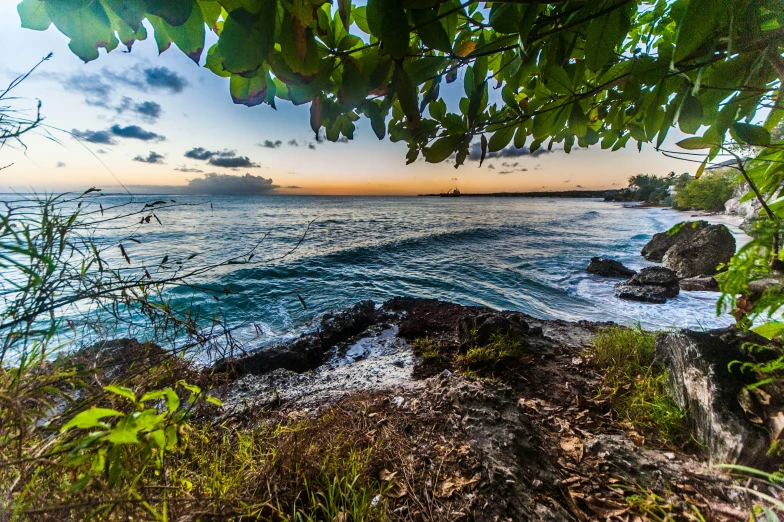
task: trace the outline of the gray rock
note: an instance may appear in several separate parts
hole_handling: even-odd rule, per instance
[[[477,315],[462,316],[458,322],[458,339],[461,344],[476,344],[480,346],[488,344],[494,335],[506,335],[521,336],[529,333],[529,325],[516,314],[506,314],[498,312],[496,313],[491,312]]]
[[[352,308],[332,314],[327,314],[322,318],[320,332],[322,342],[327,349],[359,333],[376,322],[380,314],[376,311],[374,302],[370,300],[366,300],[355,304]]]
[[[216,362],[213,368],[217,372],[225,372],[237,377],[248,374],[260,375],[280,369],[301,373],[315,368],[323,363],[326,348],[317,334],[305,334],[293,341],[267,346],[241,357],[222,359]]]
[[[676,242],[666,252],[662,260],[663,265],[677,272],[678,277],[685,278],[703,275],[712,275],[717,273],[717,266],[728,263],[735,252],[736,246],[735,238],[725,225],[709,225],[697,228],[693,234],[689,234],[688,239],[682,238],[676,235]],[[686,224],[684,228],[690,226]]]
[[[661,267],[656,266],[652,267],[645,267],[627,281],[616,285],[616,296],[623,299],[641,301],[659,304],[665,303],[666,299],[676,297],[679,292],[678,280],[676,274],[671,270]]]
[[[678,405],[687,412],[690,430],[695,439],[703,445],[711,463],[737,463],[758,467],[765,466],[769,459],[766,454],[769,444],[767,433],[753,424],[747,419],[739,402],[739,397],[745,386],[753,382],[753,377],[737,368],[731,372],[727,369],[729,362],[745,358],[737,342],[728,342],[717,336],[707,333],[682,330],[677,332],[658,334],[656,340],[656,357],[668,367],[668,383],[671,394]]]
[[[622,299],[646,302],[657,304],[664,304],[669,296],[671,298],[671,292],[664,287],[652,285],[640,286],[636,286],[624,284],[618,284],[615,291],[616,296]]]
[[[635,273],[633,270],[627,268],[621,263],[611,259],[600,257],[592,257],[586,270],[588,272],[605,277],[622,278],[632,277]]]
[[[679,283],[681,290],[690,291],[719,291],[718,281],[714,277],[708,276],[698,276],[689,278],[681,279]]]
[[[649,242],[641,249],[641,254],[646,260],[654,262],[662,262],[664,256],[669,249],[678,242],[688,242],[696,235],[698,231],[705,227],[710,226],[709,222],[702,221],[688,222],[684,223],[678,228],[673,227],[670,231],[654,234]]]

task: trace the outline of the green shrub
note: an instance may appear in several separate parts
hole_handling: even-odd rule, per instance
[[[682,446],[690,440],[686,424],[685,414],[666,393],[667,372],[665,367],[655,359],[655,337],[653,333],[647,332],[638,327],[634,328],[613,327],[600,332],[595,339],[591,354],[595,363],[604,371],[603,384],[603,394],[610,399],[616,412],[620,418],[631,423],[640,431],[654,437],[665,445]]]
[[[677,208],[686,209],[716,211],[723,210],[726,202],[731,199],[735,190],[739,183],[736,175],[730,171],[718,171],[701,176],[699,179],[691,179],[684,183],[677,186],[674,198]]]

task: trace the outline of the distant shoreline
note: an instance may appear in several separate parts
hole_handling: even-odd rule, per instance
[[[579,190],[557,191],[518,192],[477,193],[461,193],[459,197],[508,197],[531,198],[603,198],[620,192],[616,189],[608,190]],[[441,194],[420,194],[416,197],[441,197]]]

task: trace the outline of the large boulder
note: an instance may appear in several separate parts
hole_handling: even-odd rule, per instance
[[[627,278],[632,276],[636,273],[633,270],[629,269],[619,262],[611,259],[600,257],[592,257],[586,270],[586,271],[603,277],[622,278]]]
[[[226,372],[234,377],[238,377],[248,374],[259,375],[271,372],[278,369],[284,369],[295,372],[300,373],[316,368],[324,363],[324,355],[327,349],[323,344],[318,334],[310,333],[288,342],[271,345],[261,348],[243,356],[218,360],[212,368],[217,372]]]
[[[378,312],[375,308],[375,303],[369,299],[356,304],[351,308],[332,314],[327,314],[322,318],[320,328],[320,334],[322,342],[326,348],[330,348],[336,344],[344,341],[361,332],[376,322],[379,316]]]
[[[509,335],[517,337],[527,334],[529,330],[529,326],[518,314],[497,312],[489,312],[461,317],[458,323],[458,340],[464,345],[475,344],[479,346],[487,345],[495,335]]]
[[[691,222],[685,222],[678,225],[665,232],[654,234],[652,238],[641,250],[641,255],[647,260],[653,262],[661,262],[668,250],[677,243],[689,243],[696,234],[704,228],[713,226],[703,220]]]
[[[746,386],[754,382],[754,376],[747,372],[742,372],[738,364],[730,371],[727,366],[733,361],[742,360],[747,356],[740,348],[741,340],[726,332],[723,336],[711,333],[682,330],[675,332],[658,334],[656,340],[656,357],[668,367],[668,384],[670,393],[679,407],[686,411],[691,433],[704,448],[711,463],[737,463],[758,467],[768,467],[772,464],[766,453],[769,447],[769,437],[765,429],[756,425],[749,420],[742,404],[748,394],[744,391]]]
[[[662,260],[663,265],[675,271],[680,278],[686,278],[703,275],[712,275],[717,273],[719,265],[728,263],[735,252],[736,244],[734,237],[725,225],[710,225],[700,227],[694,234],[690,234],[689,240],[679,239],[666,252]]]
[[[616,296],[623,299],[641,301],[659,304],[665,303],[666,299],[676,297],[679,292],[679,286],[677,276],[673,271],[663,267],[654,266],[652,267],[646,267],[642,269],[625,282],[616,285]]]

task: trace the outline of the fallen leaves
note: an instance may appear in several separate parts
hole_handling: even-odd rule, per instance
[[[577,437],[565,437],[560,440],[560,447],[566,454],[578,463],[582,460],[584,453],[584,446],[581,440]]]
[[[445,480],[440,484],[435,493],[436,496],[440,498],[450,498],[453,494],[461,492],[464,489],[473,489],[479,482],[481,478],[479,472],[469,479],[459,476],[455,476]]]

